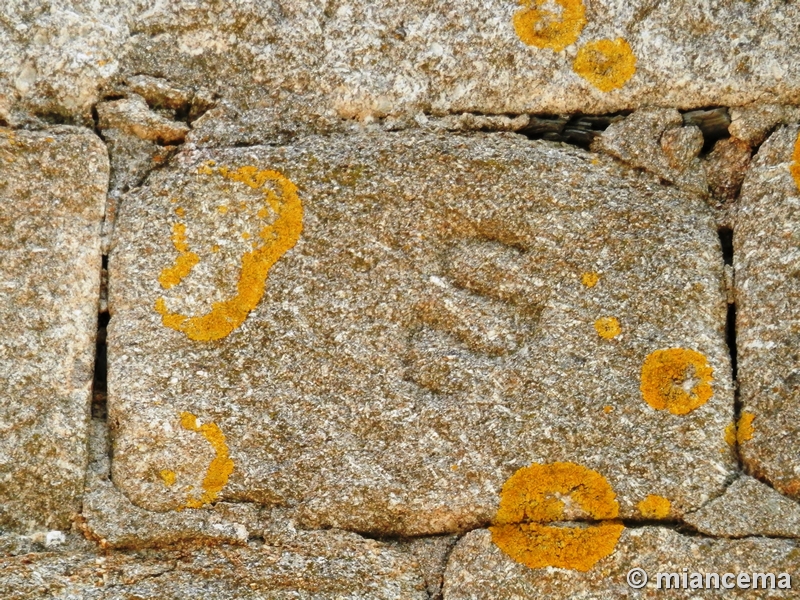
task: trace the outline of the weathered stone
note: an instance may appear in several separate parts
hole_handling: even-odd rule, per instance
[[[457,536],[439,536],[414,539],[407,543],[408,550],[414,556],[425,579],[429,600],[441,600],[444,575],[449,555],[458,540]]]
[[[280,598],[315,599],[428,599],[425,584],[410,555],[387,545],[344,532],[305,532],[280,547],[253,543],[245,547],[229,546],[185,546],[171,551],[155,550],[130,553],[113,552],[102,555],[90,553],[43,553],[0,559],[0,596],[9,600],[61,597],[85,600],[163,600],[197,598],[212,600]]]
[[[113,482],[138,506],[158,512],[227,499],[290,507],[302,528],[329,527],[404,535],[455,532],[492,520],[504,481],[530,462],[573,461],[601,472],[618,495],[621,516],[641,518],[637,504],[653,493],[670,499],[674,518],[719,494],[737,466],[723,435],[733,411],[729,358],[724,341],[725,301],[722,258],[712,216],[702,200],[603,157],[561,145],[530,141],[513,134],[459,136],[398,133],[352,137],[311,137],[293,146],[183,152],[123,201],[117,246],[110,260],[109,415],[114,434]],[[647,380],[647,402],[640,389],[643,370]],[[263,228],[274,217],[276,237]],[[676,380],[670,383],[662,369],[673,369]]]
[[[625,528],[613,553],[599,562],[588,572],[551,568],[533,569],[513,561],[493,543],[491,532],[483,529],[472,531],[460,540],[451,554],[445,575],[444,596],[447,600],[514,600],[524,598],[572,599],[639,598],[653,598],[662,596],[679,599],[719,598],[720,589],[686,589],[680,579],[685,573],[689,585],[693,573],[702,573],[704,587],[706,573],[717,573],[721,579],[726,573],[734,573],[734,578],[726,581],[735,585],[735,575],[748,573],[751,587],[753,573],[775,573],[775,589],[765,593],[759,578],[759,592],[749,589],[724,589],[725,597],[738,598],[766,597],[793,598],[796,594],[800,549],[794,541],[765,539],[723,540],[686,536],[669,529],[650,526],[637,529]],[[639,590],[631,588],[626,581],[627,574],[634,568],[644,569],[649,579],[647,585]],[[665,579],[661,580],[663,589],[658,589],[658,573],[677,573],[681,589],[666,589]],[[779,573],[788,573],[793,590],[777,590]]]
[[[63,127],[37,132],[0,130],[0,250],[3,257],[0,272],[0,376],[0,526],[23,533],[43,529],[58,530],[68,528],[73,514],[79,512],[87,461],[86,438],[91,393],[101,265],[100,232],[109,168],[105,149],[98,137],[84,130]]]
[[[709,535],[727,537],[765,536],[778,537],[800,537],[800,504],[782,495],[766,485],[751,477],[743,475],[729,487],[722,496],[713,500],[696,512],[685,515],[684,521],[701,532]]]
[[[759,146],[776,126],[789,124],[800,120],[800,107],[785,105],[758,102],[750,105],[731,109],[731,124],[728,129],[732,136],[754,147]]]
[[[746,143],[735,138],[730,138],[717,141],[712,150],[703,160],[712,199],[720,207],[735,200],[738,196],[748,167],[751,159],[751,149]]]
[[[189,129],[186,123],[175,121],[151,110],[143,98],[135,94],[128,98],[97,104],[98,122],[98,127],[103,130],[113,128],[125,133],[134,135],[140,139],[163,144],[171,144],[182,143]]]
[[[734,238],[737,306],[738,376],[743,407],[738,434],[739,445],[747,468],[781,492],[800,499],[800,399],[800,252],[800,153],[797,149],[798,125],[781,128],[764,143],[753,160],[742,188]]]
[[[683,126],[683,120],[679,112],[673,109],[647,108],[637,111],[625,119],[611,124],[592,144],[592,150],[609,154],[633,166],[646,169],[661,178],[689,191],[701,194],[707,194],[708,186],[705,170],[698,156],[703,146],[704,139],[700,129],[694,126]]]
[[[249,540],[249,529],[259,532],[265,526],[257,508],[253,505],[216,503],[211,511],[188,510],[176,513],[159,513],[147,511],[133,505],[109,480],[110,464],[108,449],[108,429],[106,423],[95,419],[90,427],[90,462],[81,518],[83,531],[91,538],[101,543],[102,547],[129,548],[142,548],[154,546],[163,546],[186,541],[199,540],[244,544]]]
[[[118,71],[121,46],[130,37],[129,20],[136,6],[141,12],[147,3],[136,0],[116,2],[100,6],[92,0],[71,0],[67,3],[50,0],[31,2],[24,0],[9,0],[3,4],[3,19],[0,25],[0,119],[12,124],[24,121],[31,114],[72,119],[87,125],[92,125],[91,107],[98,100],[100,87]]]
[[[98,98],[98,88],[116,76],[122,80],[142,75],[167,81],[170,88],[192,93],[204,87],[230,102],[218,116],[224,123],[206,120],[198,139],[213,141],[220,133],[244,143],[251,133],[340,127],[343,120],[388,119],[390,127],[409,122],[416,113],[459,113],[500,114],[588,112],[597,114],[654,105],[688,108],[743,105],[753,102],[794,102],[800,86],[800,72],[792,58],[800,49],[799,41],[785,33],[800,26],[800,12],[795,4],[776,0],[735,5],[717,0],[701,6],[687,0],[614,2],[562,1],[566,28],[537,21],[537,3],[477,0],[456,3],[434,0],[398,3],[338,2],[332,6],[298,0],[279,3],[231,3],[211,0],[196,10],[180,4],[127,0],[99,10],[88,0],[73,0],[67,9],[54,2],[31,4],[23,0],[10,0],[4,7],[6,15],[0,37],[0,118],[8,120],[27,111],[80,115],[88,122],[90,107]]]

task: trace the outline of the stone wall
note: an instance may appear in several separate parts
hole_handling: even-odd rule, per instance
[[[715,597],[732,581],[729,597],[797,598],[800,582],[800,12],[800,4],[781,0],[667,1],[551,0],[373,3],[284,1],[8,0],[0,25],[0,597],[106,599],[220,598],[480,599]]]

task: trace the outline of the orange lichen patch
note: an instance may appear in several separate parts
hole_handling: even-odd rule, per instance
[[[519,524],[498,525],[490,527],[493,542],[514,560],[531,568],[539,568],[552,567],[577,570],[583,572],[589,571],[598,561],[612,553],[624,529],[624,525],[617,523],[605,523],[584,527],[557,527],[523,523]]]
[[[251,235],[247,232],[243,232],[241,235],[242,239],[246,240],[250,239]]]
[[[558,496],[569,496],[592,520],[614,519],[618,513],[618,507],[613,490],[604,477],[595,471],[574,463],[556,462],[547,464],[534,463],[528,467],[520,468],[507,480],[502,489],[500,505],[494,523],[501,524],[532,522],[550,522],[560,520],[563,516],[564,504]]]
[[[513,22],[515,30],[521,41],[528,45],[560,51],[576,41],[587,22],[585,16],[585,8],[582,0],[520,0],[521,9],[514,15]],[[546,8],[547,4],[556,4],[561,9],[554,11]]]
[[[753,422],[755,418],[755,414],[744,412],[741,416],[737,425],[736,434],[736,439],[739,444],[751,440],[754,433]]]
[[[596,320],[594,324],[595,329],[600,337],[607,339],[612,339],[621,333],[621,328],[618,320],[613,317],[604,317]]]
[[[213,245],[211,249],[212,253],[218,253],[220,250],[220,246],[218,245]]]
[[[726,443],[731,447],[735,446],[737,441],[736,430],[736,425],[733,421],[726,426],[724,436]]]
[[[609,405],[607,405],[603,407],[603,411],[607,414],[611,413],[614,409],[613,406]]]
[[[229,208],[227,205],[221,205],[217,207],[217,212],[222,215],[228,214]],[[259,216],[261,216],[260,212],[259,211]]]
[[[165,486],[169,487],[175,484],[176,476],[175,472],[167,469],[160,471],[159,475],[164,483]]]
[[[595,286],[599,282],[600,276],[597,272],[584,272],[581,277],[581,282],[585,287],[591,288]]]
[[[620,88],[631,79],[636,70],[636,58],[628,42],[621,37],[614,40],[606,39],[590,42],[579,49],[573,64],[573,70],[579,75],[604,92]]]
[[[666,410],[676,415],[684,415],[704,404],[711,398],[713,391],[711,384],[713,380],[713,370],[708,364],[705,356],[693,350],[678,348],[655,350],[647,357],[642,367],[640,389],[644,400],[655,410]]]
[[[209,175],[217,174],[227,179],[242,183],[254,189],[263,191],[266,205],[277,215],[274,222],[262,228],[259,234],[260,240],[252,250],[243,254],[241,271],[235,296],[228,300],[214,303],[210,312],[204,315],[192,317],[169,311],[163,298],[159,298],[155,304],[155,310],[162,315],[162,323],[166,326],[184,333],[192,340],[203,341],[222,339],[243,323],[250,311],[254,309],[263,295],[269,270],[298,240],[302,231],[303,208],[294,183],[276,171],[258,169],[252,166],[245,166],[233,171],[223,167],[214,170],[207,164],[197,171]],[[179,255],[174,266],[164,270],[161,275],[172,286],[180,282],[189,272],[196,262],[189,267],[190,258],[181,260],[183,253]],[[179,242],[185,243],[185,225],[180,239],[174,228],[173,242],[179,253],[183,252],[179,246]],[[280,190],[279,195],[267,184],[273,184]]]
[[[618,515],[619,507],[612,489],[604,477],[595,471],[573,463],[534,464],[517,470],[504,484],[494,525],[490,528],[494,543],[515,560],[532,568],[550,566],[587,571],[600,559],[612,553],[624,527],[614,522],[578,527],[559,527],[542,525],[563,519],[567,499],[593,520],[615,519]]]
[[[200,508],[206,504],[213,502],[226,484],[234,468],[234,463],[229,457],[229,453],[224,434],[215,423],[208,423],[198,426],[196,416],[187,412],[182,412],[180,417],[182,427],[187,430],[202,433],[205,438],[211,445],[215,452],[215,457],[210,464],[202,483],[203,493],[199,498],[188,498],[184,508]]]
[[[175,210],[175,214],[181,217],[185,215],[185,209],[182,207],[177,207]]]
[[[656,495],[648,495],[645,499],[639,502],[637,506],[641,515],[647,519],[663,519],[668,516],[671,508],[671,502],[666,498]]]
[[[159,282],[165,289],[169,289],[180,283],[200,261],[198,255],[192,252],[180,253],[173,266],[163,270],[159,276]]]
[[[795,182],[796,186],[800,189],[800,132],[797,138],[795,144],[792,157],[792,163],[790,166],[790,172]]]

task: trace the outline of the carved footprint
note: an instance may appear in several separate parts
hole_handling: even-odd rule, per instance
[[[182,332],[192,340],[203,341],[221,339],[240,326],[262,298],[269,270],[298,240],[302,231],[303,209],[295,184],[276,170],[259,170],[252,166],[245,166],[233,171],[224,167],[214,168],[208,164],[197,170],[200,174],[221,176],[232,181],[240,182],[254,189],[263,191],[266,204],[257,214],[262,219],[268,216],[270,208],[276,215],[274,222],[262,228],[252,250],[243,254],[241,260],[241,271],[235,296],[221,302],[214,302],[209,312],[199,316],[189,316],[170,311],[167,307],[165,298],[161,297],[155,302],[154,308],[162,317],[162,323],[166,326]],[[173,265],[164,269],[158,279],[163,289],[170,289],[182,282],[200,261],[200,257],[189,249],[185,223],[179,222],[173,226],[172,242],[178,254]],[[280,191],[280,195],[269,187],[268,182],[276,185]]]

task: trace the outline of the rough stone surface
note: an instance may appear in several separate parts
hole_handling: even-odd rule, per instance
[[[0,596],[8,600],[24,600],[44,598],[79,598],[83,600],[182,600],[188,598],[202,598],[210,600],[249,599],[387,599],[428,599],[425,584],[410,555],[383,544],[348,533],[330,531],[302,533],[279,547],[253,543],[247,546],[186,546],[172,550],[153,550],[130,553],[114,552],[105,555],[71,552],[59,553],[45,552],[23,556],[0,558]]]
[[[444,597],[448,600],[511,600],[532,598],[600,600],[610,598],[653,598],[666,597],[679,599],[716,598],[722,593],[730,598],[751,598],[756,597],[795,598],[800,552],[795,541],[762,539],[718,540],[682,535],[670,529],[654,527],[644,527],[639,529],[625,529],[613,554],[601,560],[588,572],[549,568],[531,569],[513,561],[494,545],[489,530],[475,530],[463,537],[452,551],[445,576]],[[683,573],[684,568],[690,573],[735,573],[790,573],[793,590],[713,589],[656,589],[658,573]],[[632,568],[642,568],[650,578],[645,588],[637,590],[627,586],[626,577]]]
[[[739,428],[739,441],[746,468],[782,492],[795,498],[800,498],[800,357],[800,198],[799,182],[791,174],[792,157],[798,135],[798,125],[781,128],[764,143],[755,157],[742,188],[734,240],[734,264],[736,276],[737,324],[740,392],[744,419]]]
[[[724,341],[725,303],[723,265],[713,219],[703,201],[603,157],[557,144],[533,142],[512,134],[460,136],[402,134],[309,138],[297,146],[185,152],[124,199],[116,248],[110,260],[109,416],[114,435],[113,481],[136,505],[159,512],[221,499],[291,507],[303,528],[328,527],[407,535],[462,531],[493,519],[501,486],[515,470],[532,462],[571,461],[599,471],[612,485],[625,517],[640,518],[636,504],[652,493],[669,498],[674,518],[719,494],[737,466],[723,436],[733,410],[729,358]],[[173,320],[189,325],[219,302],[241,299],[252,279],[239,283],[241,255],[256,247],[263,193],[230,178],[252,167],[282,172],[297,186],[304,212],[300,240],[270,269],[263,298],[238,327],[219,340],[192,340]],[[640,377],[646,357],[658,349],[685,348],[704,354],[714,374],[709,401],[687,415],[654,409],[641,398]],[[175,268],[196,251],[198,264],[174,286]],[[619,336],[600,326],[617,318]],[[581,281],[597,273],[593,288]],[[176,474],[168,484],[162,471]]]
[[[216,503],[211,511],[188,510],[175,513],[157,513],[144,510],[132,504],[113,484],[109,479],[110,470],[108,428],[106,423],[95,419],[90,426],[90,461],[81,517],[82,529],[88,537],[99,542],[103,548],[143,548],[169,545],[185,541],[207,541],[245,544],[250,536],[249,529],[259,535],[264,526],[264,520],[256,506],[245,504]]]
[[[698,157],[704,143],[703,135],[699,128],[692,126],[683,127],[683,119],[678,111],[673,109],[645,108],[634,113],[627,118],[611,124],[592,144],[592,150],[607,153],[635,167],[643,168],[653,173],[661,178],[682,188],[700,194],[706,194],[709,189],[705,170],[701,161]]]
[[[101,261],[99,237],[108,178],[108,157],[100,139],[85,130],[63,127],[37,132],[15,131],[0,128],[0,266],[0,470],[0,528],[26,533],[42,529],[67,529],[73,514],[79,512],[87,461],[86,440],[92,382]]]
[[[685,521],[699,531],[709,535],[727,537],[765,536],[776,537],[800,537],[800,504],[782,495],[766,485],[751,477],[743,475],[731,485],[721,497],[715,499],[699,510],[684,517]]]
[[[190,127],[185,123],[176,121],[151,110],[143,98],[133,93],[129,98],[107,102],[99,103],[96,108],[98,115],[98,128],[103,129],[113,128],[122,132],[134,135],[140,139],[163,144],[174,144],[183,142]]]
[[[430,600],[441,600],[444,574],[449,556],[458,539],[457,536],[447,536],[427,537],[415,539],[407,543],[408,550],[415,558],[424,577]]]
[[[717,141],[710,152],[704,159],[704,165],[707,176],[710,194],[717,207],[720,208],[735,201],[738,195],[751,159],[751,149],[747,144],[735,138],[730,138]]]
[[[29,113],[71,115],[90,122],[90,110],[104,84],[140,76],[168,79],[170,87],[222,97],[215,119],[205,120],[197,139],[224,138],[243,142],[306,128],[339,126],[342,119],[407,121],[417,113],[467,112],[497,114],[585,112],[602,113],[653,105],[683,108],[763,102],[793,103],[800,93],[800,69],[794,60],[800,44],[790,33],[800,25],[798,5],[778,0],[733,3],[716,0],[700,5],[686,0],[615,2],[570,2],[585,9],[571,36],[556,36],[538,47],[523,42],[527,34],[514,26],[526,9],[517,2],[485,0],[456,3],[432,0],[387,4],[344,2],[326,5],[298,0],[280,3],[231,3],[212,0],[200,6],[127,0],[102,8],[90,0],[31,2],[12,0],[6,3],[0,36],[0,117],[8,122],[22,120]]]
[[[800,120],[800,107],[760,102],[731,109],[731,123],[728,130],[732,136],[754,147],[758,146],[765,141],[769,134],[776,126],[789,124]]]

